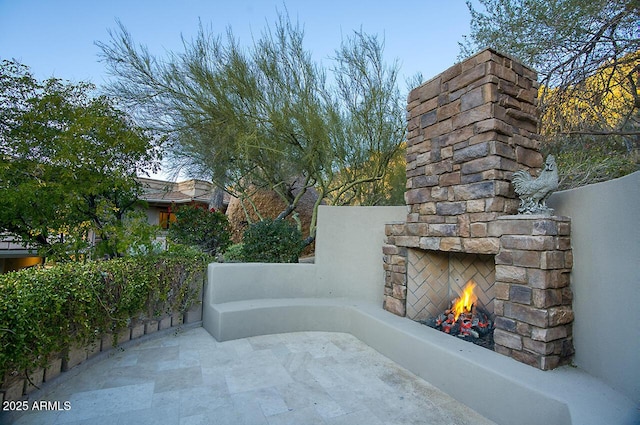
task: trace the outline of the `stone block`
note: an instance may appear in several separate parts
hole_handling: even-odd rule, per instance
[[[525,268],[516,266],[500,265],[496,264],[495,271],[495,278],[496,282],[501,282],[521,284],[527,284],[527,271]]]
[[[503,235],[500,240],[503,247],[507,249],[528,250],[537,250],[535,251],[552,250],[555,248],[556,243],[553,236],[542,236],[520,235]]]
[[[490,96],[486,96],[484,86],[480,86],[473,89],[467,92],[461,96],[460,101],[460,110],[465,111],[479,106],[485,103],[489,103],[491,101]]]
[[[472,253],[485,254],[494,254],[498,253],[499,249],[499,238],[464,238],[462,240],[464,251]]]
[[[441,175],[439,178],[439,186],[444,187],[450,186],[457,185],[461,183],[461,175],[459,171],[457,172],[453,172],[446,174]]]
[[[117,336],[117,344],[121,344],[130,340],[131,338],[131,329],[127,327],[122,329],[118,331]]]
[[[427,234],[428,233],[429,225],[426,223],[407,223],[406,228],[405,226],[406,232],[406,234],[410,236],[422,236]]]
[[[405,285],[400,285],[394,284],[392,287],[392,296],[397,299],[401,300],[405,300],[407,295],[407,286]]]
[[[475,81],[480,79],[487,74],[485,64],[481,63],[476,65],[457,76],[448,81],[448,89],[451,91],[455,91],[464,87]]]
[[[160,319],[158,328],[161,330],[167,329],[171,327],[171,316],[166,316],[161,319]]]
[[[145,334],[151,334],[157,332],[159,329],[159,321],[155,320],[149,320],[145,322]]]
[[[130,339],[136,339],[142,337],[145,333],[145,324],[143,323],[138,323],[132,327],[131,330],[131,334]]]
[[[17,401],[21,399],[24,393],[25,387],[25,379],[20,376],[16,376],[9,379],[5,378],[2,384],[2,389],[4,393],[4,400],[11,401]]]
[[[495,257],[495,261],[496,267],[499,265],[512,265],[513,263],[512,255],[512,251],[502,249],[502,250],[499,251]]]
[[[459,201],[467,201],[473,199],[481,199],[493,197],[495,193],[495,182],[491,181],[483,181],[479,182],[453,186],[454,200]]]
[[[413,247],[415,248],[419,246],[419,242],[420,238],[417,236],[397,236],[395,239],[395,243],[397,246],[406,247]]]
[[[484,212],[485,210],[485,200],[483,199],[474,199],[472,200],[468,200],[467,202],[466,211],[470,213]],[[486,233],[486,226],[485,228],[485,235]]]
[[[46,382],[50,381],[59,375],[62,371],[62,357],[55,357],[50,360],[45,368],[44,375],[44,381]]]
[[[37,368],[37,369],[28,373],[28,379],[25,380],[26,387],[25,388],[25,393],[27,394],[37,389],[41,386],[44,381],[44,368]]]
[[[540,358],[539,368],[542,370],[550,370],[554,369],[560,365],[560,357],[555,355],[551,355],[547,356],[544,356]]]
[[[430,188],[423,187],[421,188],[410,189],[405,192],[405,200],[407,204],[419,204],[427,202],[432,200],[431,197],[431,192]]]
[[[447,104],[443,105],[437,109],[437,120],[440,121],[453,117],[461,112],[461,99],[457,99]]]
[[[113,348],[114,342],[114,338],[113,334],[108,333],[110,334],[106,334],[101,337],[101,351],[107,351]]]
[[[475,159],[482,158],[488,155],[490,150],[489,142],[485,142],[483,143],[477,144],[465,147],[464,148],[455,150],[453,154],[453,159],[454,163],[461,163],[469,161]]]
[[[438,185],[439,181],[439,175],[422,175],[420,176],[416,176],[411,179],[412,188],[419,188],[432,187]]]
[[[424,128],[423,133],[423,137],[427,139],[432,139],[436,137],[450,132],[454,129],[453,127],[452,118],[441,121],[434,124]]]
[[[199,303],[195,305],[189,310],[184,314],[184,323],[186,324],[198,322],[202,320],[202,305],[203,304]]]
[[[514,320],[510,319],[500,316],[499,316],[495,318],[494,324],[497,329],[501,329],[511,333],[515,333],[516,332],[516,328],[517,322]]]
[[[549,355],[553,353],[554,349],[554,344],[550,344],[542,341],[534,340],[530,338],[523,338],[523,346],[526,350],[542,355]]]
[[[436,215],[457,215],[466,212],[466,202],[462,201],[456,202],[440,202],[436,204]]]
[[[547,308],[564,304],[563,301],[563,293],[561,289],[532,289],[532,297],[533,305],[538,308]]]
[[[440,246],[440,238],[438,237],[422,237],[419,242],[419,246],[421,249],[430,250],[438,250]]]
[[[443,236],[448,237],[452,236],[456,236],[458,232],[458,224],[428,224],[428,232],[424,231],[421,235],[437,236],[441,237]]]
[[[531,149],[526,148],[521,146],[516,146],[515,152],[516,154],[516,161],[520,164],[524,165],[528,167],[536,169],[541,168],[544,161],[542,155],[539,151]]]
[[[441,237],[440,242],[439,249],[442,251],[451,252],[449,251],[456,252],[461,252],[462,248],[461,239],[458,237]]]
[[[534,221],[532,228],[531,235],[549,235],[554,236],[558,234],[556,222],[549,219],[544,219],[542,220],[538,220]]]
[[[531,337],[534,340],[548,342],[557,340],[568,337],[567,326],[556,326],[558,327],[544,328],[538,328],[536,327],[532,328]]]
[[[180,312],[173,312],[171,316],[171,327],[175,327],[180,326],[183,324],[184,320],[184,314]]]
[[[532,289],[529,287],[521,285],[511,285],[509,292],[509,300],[516,303],[528,305],[531,305],[532,301]]]
[[[87,346],[86,345],[85,350],[87,354],[87,359],[92,357],[100,353],[101,351],[101,341],[100,339],[96,339]]]
[[[494,155],[490,155],[483,158],[476,159],[463,163],[461,167],[461,174],[473,174],[493,169],[500,168],[501,162],[501,158]]]
[[[534,307],[508,302],[504,302],[504,316],[539,327],[543,328],[548,325],[548,314],[547,310],[534,308]]]
[[[551,327],[568,324],[574,321],[574,314],[572,310],[571,306],[556,306],[548,309],[548,325]]]
[[[87,353],[84,347],[74,345],[67,348],[64,357],[63,355],[62,370],[67,371],[74,367],[78,365],[87,359]]]
[[[474,124],[474,133],[479,134],[489,132],[493,132],[499,134],[508,136],[512,136],[514,134],[514,130],[512,126],[508,124],[501,120],[494,118],[489,118]]]
[[[517,321],[516,324],[516,333],[523,336],[530,336],[532,326],[529,324],[523,322]]]
[[[499,219],[489,223],[488,232],[490,236],[517,235],[531,235],[533,227],[533,223],[532,220],[518,219]]]
[[[495,298],[503,300],[509,300],[510,284],[502,282],[496,281],[493,287],[494,289]],[[515,330],[515,326],[514,324],[514,328]],[[497,317],[496,320],[497,322]]]
[[[388,311],[401,317],[406,317],[406,309],[405,302],[392,297],[386,296],[384,302],[384,309]]]
[[[530,267],[535,268],[540,267],[541,261],[541,253],[537,251],[527,251],[516,250],[512,251],[513,265],[515,266]]]
[[[420,127],[423,128],[428,127],[434,124],[438,121],[438,117],[437,116],[438,111],[439,110],[435,109],[434,110],[424,113],[420,116]]]
[[[506,331],[502,329],[494,329],[494,341],[496,345],[500,345],[506,347],[516,350],[522,350],[523,344],[522,337],[516,334]]]
[[[420,86],[412,90],[409,95],[408,98],[409,101],[416,100],[423,102],[438,96],[441,91],[441,77],[437,77],[426,82]]]
[[[540,253],[540,268],[544,270],[557,269],[561,269],[565,268],[565,256],[563,251],[548,251]]]
[[[486,237],[487,235],[487,223],[481,222],[473,222],[471,223],[470,224],[470,236],[474,238],[479,238]],[[473,201],[468,201],[471,202]],[[499,239],[498,242],[499,244]]]

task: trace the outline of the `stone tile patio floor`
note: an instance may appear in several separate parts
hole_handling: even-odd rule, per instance
[[[111,352],[111,354],[67,372],[68,376],[32,394],[30,401],[37,400],[70,402],[70,411],[33,411],[12,416],[0,416],[0,423],[27,425],[54,424],[120,424],[157,424],[194,425],[198,424],[335,425],[424,424],[488,425],[493,423],[380,354],[351,335],[342,333],[304,332],[261,336],[219,343],[201,327],[180,330]]]

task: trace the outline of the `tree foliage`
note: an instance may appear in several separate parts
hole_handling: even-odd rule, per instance
[[[196,40],[184,41],[184,53],[172,53],[163,58],[155,57],[143,46],[136,46],[124,26],[114,33],[109,44],[99,43],[109,70],[116,77],[109,91],[125,100],[144,123],[166,132],[171,138],[170,156],[173,164],[195,176],[210,178],[219,186],[242,198],[252,189],[273,189],[287,202],[281,218],[293,212],[306,189],[313,187],[319,192],[317,207],[323,200],[338,204],[351,198],[349,194],[364,185],[385,179],[389,162],[397,153],[404,138],[404,103],[397,88],[397,63],[387,67],[383,61],[383,45],[376,37],[357,32],[337,49],[330,70],[315,62],[303,45],[304,31],[281,15],[273,29],[269,29],[247,49],[241,46],[230,29],[224,37],[215,35],[201,26]],[[366,202],[381,198],[379,193],[372,193]],[[308,240],[315,236],[315,219]],[[381,190],[382,186],[369,185],[371,191]]]
[[[92,231],[104,242],[111,237],[110,226],[121,221],[137,202],[138,185],[135,179],[137,173],[152,168],[157,158],[152,141],[147,134],[138,128],[104,96],[91,97],[93,86],[86,83],[73,84],[52,78],[45,81],[37,81],[31,74],[28,67],[12,61],[2,61],[0,72],[0,230],[16,235],[24,242],[40,250],[41,255],[65,259],[85,253],[90,244],[88,238]],[[113,255],[116,244],[105,253]]]
[[[466,56],[481,48],[490,47],[517,58],[538,71],[541,79],[539,102],[542,111],[541,130],[549,151],[564,151],[566,163],[560,158],[560,171],[568,175],[575,172],[582,176],[574,180],[586,183],[600,180],[587,177],[597,175],[614,177],[637,168],[637,158],[640,145],[640,33],[640,5],[637,0],[563,0],[553,1],[531,0],[478,0],[484,10],[477,10],[471,2],[467,2],[472,15],[471,32],[462,45],[462,55]],[[588,159],[597,169],[576,168],[585,152],[580,150],[586,145],[600,145]],[[602,162],[597,158],[615,156],[615,160]]]

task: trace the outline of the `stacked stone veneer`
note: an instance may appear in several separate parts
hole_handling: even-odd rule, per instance
[[[485,50],[449,69],[411,92],[408,100],[407,188],[405,199],[409,209],[406,222],[391,223],[386,226],[386,242],[383,248],[386,275],[384,308],[398,315],[406,316],[408,249],[414,249],[454,253],[495,254],[495,283],[492,288],[496,329],[494,333],[496,351],[545,370],[569,361],[573,353],[571,294],[569,287],[569,275],[572,265],[569,218],[563,217],[523,216],[516,214],[518,203],[510,181],[514,170],[541,167],[543,160],[539,147],[536,72],[492,50]]]

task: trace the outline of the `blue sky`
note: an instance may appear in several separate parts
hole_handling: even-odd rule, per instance
[[[268,22],[272,26],[279,12],[286,8],[292,20],[298,20],[305,28],[305,47],[312,52],[316,60],[326,62],[340,44],[341,39],[360,29],[369,34],[376,34],[385,39],[385,59],[388,63],[397,58],[401,68],[401,81],[420,71],[427,80],[455,63],[459,52],[458,44],[469,31],[470,16],[464,0],[426,0],[411,2],[344,0],[290,0],[284,1],[264,0],[58,0],[0,0],[0,59],[15,59],[30,67],[36,78],[43,79],[53,76],[72,81],[91,81],[100,87],[107,77],[105,65],[99,61],[97,41],[109,41],[108,29],[116,29],[116,19],[120,20],[132,35],[135,42],[146,45],[153,53],[161,55],[166,51],[182,51],[181,35],[188,39],[195,35],[200,21],[222,35],[229,26],[244,45],[250,45],[253,37],[258,38]]]

